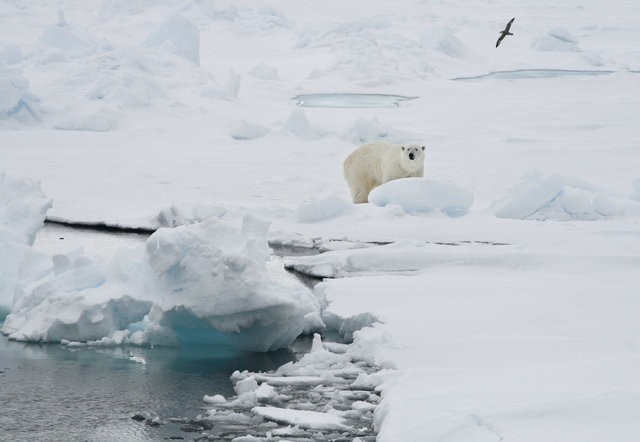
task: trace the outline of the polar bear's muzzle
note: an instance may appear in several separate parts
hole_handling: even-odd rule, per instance
[[[415,155],[412,151],[410,154],[409,152],[409,158],[410,160],[414,160],[415,159]]]

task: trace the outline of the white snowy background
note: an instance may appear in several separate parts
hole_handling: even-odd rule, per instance
[[[260,351],[285,345],[301,332],[318,329],[327,317],[341,317],[346,328],[370,325],[354,333],[355,345],[386,369],[381,403],[375,410],[379,441],[636,441],[640,432],[640,97],[640,5],[633,1],[339,1],[101,1],[0,0],[0,310],[9,313],[1,331],[15,339],[113,344],[167,342],[180,338],[181,324],[198,320],[210,337]],[[357,145],[373,139],[427,144],[425,180],[396,182],[377,190],[370,204],[353,206],[342,173],[342,161]],[[107,260],[85,251],[60,249],[53,257],[31,247],[44,214],[52,219],[143,227],[181,226],[158,231],[142,248],[121,250]],[[393,93],[417,98],[389,108],[298,107],[293,97],[302,93]],[[312,293],[271,263],[266,242],[294,245],[322,244],[328,251],[318,256],[287,258],[286,266],[326,278]],[[495,49],[498,33],[513,16],[512,33]],[[363,248],[363,242],[392,243]]]

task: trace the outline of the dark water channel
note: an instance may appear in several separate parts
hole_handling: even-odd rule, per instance
[[[153,418],[192,418],[202,412],[204,395],[220,394],[226,396],[234,394],[230,376],[234,370],[269,371],[304,354],[310,345],[307,339],[299,339],[292,349],[266,353],[255,353],[197,347],[159,348],[118,347],[114,348],[84,347],[74,349],[57,344],[27,344],[9,341],[2,335],[0,342],[0,441],[151,441],[174,439],[193,440],[199,435],[183,431],[181,422],[165,422],[157,426],[153,426]],[[132,419],[138,413],[148,418],[144,423]]]

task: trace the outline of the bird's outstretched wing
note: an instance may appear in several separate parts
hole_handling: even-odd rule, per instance
[[[496,49],[500,44],[503,39],[504,39],[506,34],[505,33],[501,33],[501,34],[498,39],[496,43]]]
[[[507,24],[504,31],[507,32],[511,31],[510,30],[510,28],[515,19],[515,17],[511,19]]]

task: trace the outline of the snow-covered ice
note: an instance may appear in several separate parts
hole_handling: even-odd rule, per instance
[[[416,214],[435,210],[439,210],[448,216],[460,216],[465,214],[474,202],[472,193],[453,185],[422,178],[402,178],[404,179],[393,180],[373,189],[369,195],[369,202],[382,207],[392,204],[398,205],[407,213]]]
[[[640,432],[637,373],[640,368],[637,289],[640,284],[640,144],[637,127],[640,67],[638,4],[629,1],[562,3],[546,0],[524,5],[502,0],[431,3],[414,0],[354,2],[215,1],[139,2],[113,1],[61,2],[43,1],[0,5],[0,171],[22,183],[38,181],[43,191],[20,193],[20,202],[36,197],[17,218],[28,222],[1,226],[1,300],[8,315],[2,330],[19,339],[87,340],[96,345],[160,342],[216,335],[230,344],[227,334],[256,324],[264,349],[325,324],[352,338],[359,357],[383,368],[376,392],[375,422],[379,441],[482,440],[635,440]],[[429,150],[421,189],[410,189],[400,181],[378,189],[385,202],[351,205],[341,161],[358,145],[375,139],[426,144]],[[45,213],[56,220],[161,229],[146,245],[104,259],[87,250],[49,254],[29,246]],[[298,107],[293,97],[315,94],[419,97],[392,107]],[[279,261],[270,260],[266,244],[327,252],[317,256],[285,258],[287,267],[326,278],[313,293],[286,277]],[[203,296],[204,287],[238,290],[238,302],[227,303],[224,295]],[[242,231],[244,217],[271,223],[268,232]],[[497,34],[513,16],[512,35],[496,48]],[[452,204],[461,211],[454,217],[440,213]],[[249,310],[255,300],[262,313]]]

